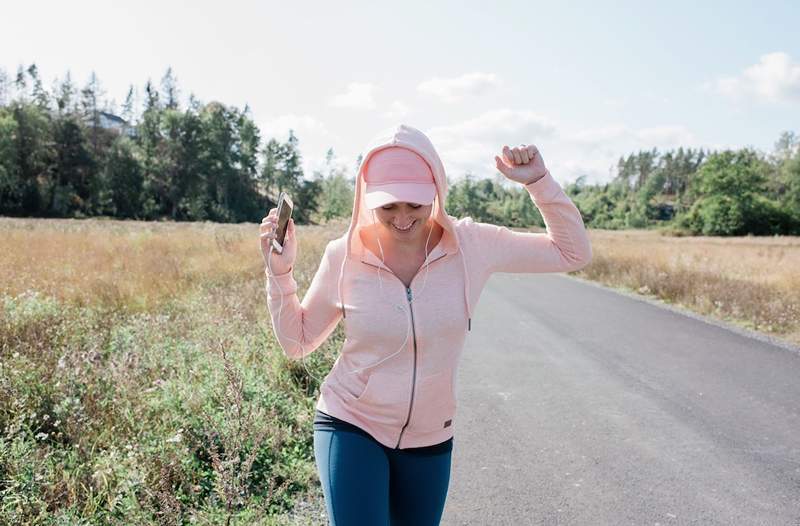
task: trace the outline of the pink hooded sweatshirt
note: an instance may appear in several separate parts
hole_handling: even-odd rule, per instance
[[[298,359],[314,351],[344,319],[345,340],[340,353],[325,379],[315,408],[362,428],[383,445],[393,448],[424,447],[442,442],[453,436],[453,423],[456,412],[456,373],[466,334],[471,328],[471,316],[485,284],[493,272],[520,273],[564,272],[582,269],[592,258],[591,245],[579,211],[550,173],[525,186],[545,220],[547,233],[516,232],[505,227],[449,216],[444,209],[448,188],[443,164],[429,139],[418,129],[402,125],[377,138],[368,148],[356,179],[352,217],[347,233],[327,244],[319,267],[301,303],[291,270],[285,274],[267,275],[268,304],[276,337],[289,359]],[[389,146],[403,146],[416,152],[431,166],[437,190],[431,216],[444,228],[442,237],[408,287],[360,240],[359,229],[373,223],[372,214],[362,202],[365,191],[364,170],[374,152]],[[282,293],[283,307],[279,317]]]

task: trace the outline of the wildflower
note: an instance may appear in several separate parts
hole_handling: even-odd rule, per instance
[[[167,442],[172,443],[177,443],[181,441],[182,439],[182,434],[183,430],[181,427],[174,436],[168,439],[167,438]]]

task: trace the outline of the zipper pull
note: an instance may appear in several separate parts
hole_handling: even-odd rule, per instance
[[[410,287],[407,287],[407,297],[409,302],[413,301],[412,300],[412,292]]]

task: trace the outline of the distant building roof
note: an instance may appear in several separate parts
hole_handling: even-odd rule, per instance
[[[115,125],[122,126],[130,126],[125,120],[118,116],[104,111],[100,111],[99,114],[106,119],[111,122]]]

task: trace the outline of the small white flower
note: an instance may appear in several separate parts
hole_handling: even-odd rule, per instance
[[[174,436],[168,439],[167,438],[167,442],[172,443],[177,443],[181,441],[182,439],[182,434],[183,430],[181,427]]]

